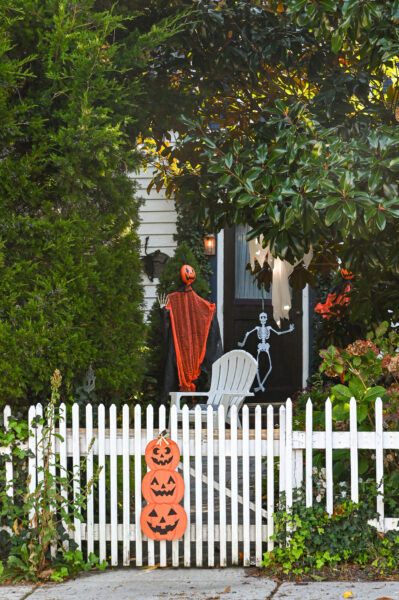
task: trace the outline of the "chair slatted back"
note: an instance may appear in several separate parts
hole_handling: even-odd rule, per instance
[[[247,393],[249,392],[257,370],[257,361],[247,352],[243,350],[233,350],[220,357],[212,366],[212,376],[208,404],[211,404],[215,411],[221,405],[225,406],[226,415],[228,410],[235,404],[239,410]],[[231,396],[224,392],[238,392],[237,395]]]

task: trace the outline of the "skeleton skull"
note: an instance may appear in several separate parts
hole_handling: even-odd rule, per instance
[[[267,314],[263,312],[259,314],[259,319],[262,326],[264,326],[266,324],[267,320]]]

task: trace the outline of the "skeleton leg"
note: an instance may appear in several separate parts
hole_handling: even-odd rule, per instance
[[[261,389],[263,391],[265,390],[264,385],[264,384],[266,380],[270,374],[272,370],[272,364],[270,355],[269,350],[267,350],[265,351],[268,357],[269,361],[269,369],[267,373],[263,379],[262,382],[259,382],[260,384],[261,387],[259,388],[255,388],[254,392],[255,391],[259,391],[259,389]],[[259,379],[258,377],[258,381],[259,381]]]
[[[254,388],[254,392],[263,391],[265,391],[265,389],[263,385],[263,382],[261,382],[259,372],[259,358],[260,352],[259,349],[257,355],[258,369],[256,375],[259,385],[258,387]]]

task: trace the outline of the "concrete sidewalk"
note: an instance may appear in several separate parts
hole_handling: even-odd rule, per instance
[[[10,587],[0,586],[0,600],[153,600],[157,599],[166,600],[308,600],[340,600],[344,598],[344,592],[349,591],[353,593],[354,600],[399,600],[399,582],[375,582],[365,583],[335,582],[302,584],[284,583],[279,586],[275,581],[266,578],[250,576],[251,571],[241,568],[211,569],[171,569],[118,569],[81,575],[78,579],[59,584],[48,584],[40,586],[15,585]]]

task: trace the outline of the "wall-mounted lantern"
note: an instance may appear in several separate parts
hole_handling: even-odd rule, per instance
[[[216,239],[214,234],[208,234],[204,236],[204,251],[205,255],[210,256],[214,256],[216,253]]]
[[[156,278],[159,278],[166,263],[169,258],[167,254],[158,249],[151,253],[147,253],[147,249],[149,238],[147,235],[145,242],[145,255],[141,257],[141,262],[142,260],[144,270],[146,274],[151,282]]]

